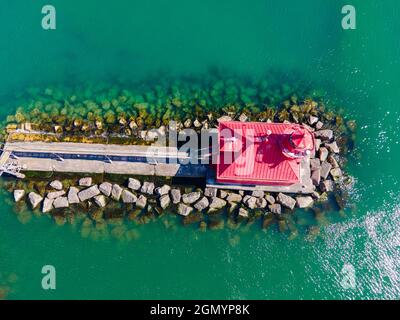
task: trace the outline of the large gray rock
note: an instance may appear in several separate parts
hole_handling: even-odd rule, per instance
[[[21,200],[24,196],[25,195],[25,191],[22,189],[15,189],[13,193],[15,202],[17,202]]]
[[[71,204],[79,203],[80,201],[79,197],[78,196],[79,189],[75,187],[71,186],[69,189],[67,196],[68,198],[68,202]]]
[[[271,194],[270,196],[269,194],[265,196],[265,198],[269,204],[273,204],[275,203],[275,199]]]
[[[90,177],[84,177],[78,180],[80,181],[78,182],[79,186],[88,187],[90,187],[92,184],[92,178]]]
[[[243,113],[239,116],[238,120],[241,122],[246,122],[248,120],[248,116],[244,113]]]
[[[314,132],[315,137],[321,139],[323,141],[328,141],[332,139],[333,139],[333,131],[329,129],[324,129],[326,130],[319,130]]]
[[[267,200],[264,198],[257,198],[256,205],[257,208],[265,208],[267,205]]]
[[[321,140],[319,139],[315,139],[315,150],[318,151],[319,151],[320,145],[321,147]]]
[[[111,195],[113,185],[111,183],[107,182],[104,182],[99,185],[99,189],[101,193],[108,197]]]
[[[69,205],[68,198],[66,197],[58,197],[60,198],[56,198],[53,203],[54,208],[65,208],[69,207]]]
[[[293,198],[289,196],[282,193],[279,193],[277,197],[277,201],[282,205],[287,208],[290,208],[288,209],[293,210],[295,206],[296,202],[297,201]]]
[[[171,200],[168,194],[166,194],[162,195],[159,199],[159,203],[162,209],[164,209],[168,208],[171,202]]]
[[[62,183],[58,180],[55,180],[50,183],[50,187],[51,187],[56,190],[62,190],[63,188],[63,187]]]
[[[325,180],[321,182],[320,187],[323,192],[330,192],[334,190],[334,182],[331,180]]]
[[[240,207],[238,212],[238,216],[242,218],[248,218],[249,216],[249,214],[248,210],[244,209],[246,208]]]
[[[313,205],[314,201],[312,197],[310,196],[298,196],[297,198],[296,196],[296,201],[297,207],[301,208],[305,208],[310,207]]]
[[[219,198],[224,199],[228,196],[229,193],[225,190],[221,189],[219,189]]]
[[[318,121],[319,120],[318,117],[317,117],[310,115],[308,121],[309,124],[312,125],[316,124]]]
[[[327,178],[332,167],[331,164],[325,161],[321,165],[321,177],[322,179],[326,179]]]
[[[238,203],[241,202],[243,197],[239,194],[233,193],[229,193],[228,198],[227,196],[226,201],[231,202],[229,203],[234,202]]]
[[[38,194],[34,192],[30,192],[28,195],[29,200],[33,209],[35,209],[40,203],[43,199],[43,197]]]
[[[146,207],[147,203],[147,199],[144,195],[140,195],[136,201],[136,207],[140,208],[142,209]]]
[[[105,195],[101,194],[98,195],[94,197],[94,201],[100,208],[101,206],[101,208],[106,206],[106,199]]]
[[[50,199],[54,199],[62,196],[65,195],[66,192],[63,190],[59,191],[57,191],[49,192],[47,194],[47,198]]]
[[[180,189],[172,189],[170,192],[172,200],[172,201],[174,204],[178,204],[181,200],[181,193]]]
[[[323,126],[323,122],[319,121],[315,124],[315,128],[318,130],[320,130]]]
[[[206,189],[205,187],[204,194],[204,195],[211,198],[212,197],[216,197],[217,195],[217,190],[218,189],[214,188],[207,187]]]
[[[317,170],[312,171],[311,176],[311,178],[313,185],[318,186],[320,184],[321,178],[321,169],[317,169]]]
[[[337,145],[336,141],[331,142],[333,143],[325,143],[325,145],[330,152],[335,153],[339,153],[340,151],[338,146]]]
[[[128,183],[128,188],[135,191],[139,190],[141,186],[141,182],[137,179],[133,178],[129,178]]]
[[[204,197],[197,202],[194,206],[194,208],[198,210],[199,211],[201,211],[205,209],[209,206],[209,202],[208,198],[204,196]]]
[[[277,203],[275,203],[268,206],[268,207],[271,212],[277,215],[280,215],[282,210],[281,207],[281,205]]]
[[[319,150],[319,158],[321,162],[322,162],[326,161],[327,157],[328,157],[329,153],[327,149],[328,148],[322,147]]]
[[[331,169],[330,173],[333,179],[336,180],[340,178],[343,174],[340,168],[335,168]]]
[[[114,184],[112,188],[111,194],[111,198],[115,200],[115,201],[119,201],[123,190],[122,187],[117,184]]]
[[[315,159],[310,159],[310,167],[311,171],[313,171],[319,169],[321,167],[321,163],[319,159],[317,158],[313,158]]]
[[[50,212],[53,208],[53,205],[54,199],[44,198],[43,204],[42,207],[42,213],[46,213]]]
[[[154,189],[155,187],[154,183],[150,182],[147,182],[147,181],[143,183],[141,190],[141,192],[147,194],[152,195],[154,193]]]
[[[195,202],[200,198],[201,194],[200,192],[193,192],[186,194],[182,195],[182,199],[183,203],[187,204],[191,204]]]
[[[127,190],[123,190],[121,196],[122,194],[122,199],[123,203],[135,203],[137,201],[137,197],[131,192]]]
[[[217,197],[213,197],[210,202],[209,206],[211,209],[215,209],[217,210],[221,209],[226,206],[227,202],[224,200]]]
[[[253,209],[257,208],[257,198],[252,196],[251,196],[248,195],[243,198],[243,202],[246,204],[249,209]]]
[[[263,198],[265,194],[264,191],[260,190],[255,190],[252,192],[252,196],[258,198]]]
[[[90,187],[83,190],[78,193],[78,198],[79,196],[80,201],[85,201],[94,197],[100,194],[100,190],[99,190],[97,185],[94,185]]]
[[[189,206],[182,203],[181,202],[178,206],[178,214],[179,214],[183,216],[188,216],[193,210],[193,208]]]
[[[157,195],[162,196],[168,194],[171,188],[169,185],[163,185],[163,186],[156,189],[156,194],[159,194]]]
[[[339,168],[339,165],[336,159],[333,155],[329,155],[327,161],[328,159],[328,161],[332,166],[334,168]]]

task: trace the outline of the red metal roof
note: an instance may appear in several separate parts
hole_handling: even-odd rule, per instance
[[[223,183],[258,184],[289,185],[300,181],[300,159],[293,159],[288,157],[283,154],[281,145],[282,139],[288,138],[285,130],[293,126],[293,124],[250,122],[244,122],[230,121],[219,123],[219,160],[217,166],[217,181]]]

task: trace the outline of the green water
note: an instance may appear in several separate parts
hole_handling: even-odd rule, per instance
[[[108,5],[95,1],[50,1],[57,8],[57,31],[43,31],[40,26],[41,8],[48,1],[3,1],[0,5],[0,101],[2,118],[9,113],[8,107],[25,87],[44,86],[59,83],[71,85],[86,80],[94,81],[109,80],[118,77],[137,80],[164,73],[176,75],[205,73],[210,67],[218,66],[245,76],[257,76],[269,70],[277,70],[283,75],[301,75],[305,85],[324,89],[358,124],[356,148],[350,157],[347,169],[357,180],[350,197],[355,209],[346,209],[344,218],[332,213],[314,223],[321,226],[319,236],[311,236],[308,227],[301,228],[298,238],[291,240],[274,226],[263,233],[257,225],[250,229],[211,231],[202,233],[191,227],[165,228],[160,221],[139,227],[139,239],[127,243],[115,240],[97,241],[82,238],[79,230],[69,225],[60,227],[44,217],[33,217],[28,224],[20,224],[7,197],[0,198],[0,284],[11,287],[8,299],[166,298],[177,299],[250,298],[263,299],[400,298],[400,254],[399,169],[397,161],[400,155],[398,102],[400,98],[400,44],[398,40],[400,4],[396,0],[378,1],[351,1],[357,10],[357,30],[345,31],[340,28],[341,8],[347,1],[322,0],[288,1],[212,1],[128,1],[116,0]],[[40,269],[47,264],[55,265],[57,272],[57,289],[53,291],[42,290]],[[356,289],[345,289],[340,284],[342,277],[341,270],[348,263],[355,267]],[[11,284],[4,279],[11,274],[17,275],[17,280]],[[236,244],[231,240],[241,238]]]

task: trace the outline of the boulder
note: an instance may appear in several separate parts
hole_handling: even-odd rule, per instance
[[[194,206],[195,209],[199,211],[201,211],[205,209],[209,206],[209,202],[208,198],[204,196],[204,197],[199,200]]]
[[[263,198],[265,194],[264,191],[260,190],[255,190],[252,192],[252,196],[258,198]]]
[[[13,193],[15,202],[17,202],[21,200],[24,196],[25,195],[25,191],[22,189],[15,189]]]
[[[330,192],[334,190],[334,182],[331,180],[325,180],[320,183],[320,187],[323,192]]]
[[[319,120],[318,117],[317,117],[310,115],[308,121],[309,124],[312,125],[316,124],[318,121]]]
[[[219,198],[224,199],[228,196],[229,193],[225,190],[220,189],[219,192]]]
[[[305,208],[310,207],[313,205],[314,201],[312,197],[310,196],[299,196],[297,197],[296,198],[296,203],[297,207],[301,208]]]
[[[80,201],[85,201],[92,198],[97,195],[100,194],[100,190],[99,190],[97,185],[94,185],[90,187],[80,191],[78,194]]]
[[[249,214],[248,210],[244,209],[246,208],[240,207],[238,212],[238,216],[242,218],[248,218],[249,216]]]
[[[321,177],[322,179],[326,179],[327,178],[332,167],[331,164],[325,161],[321,165]]]
[[[243,113],[239,116],[238,120],[242,122],[246,122],[248,120],[248,116],[244,113]]]
[[[192,120],[189,118],[187,119],[183,122],[183,126],[186,128],[190,128],[192,124]]]
[[[101,193],[108,197],[111,195],[113,185],[111,183],[107,182],[104,182],[99,185],[99,189]]]
[[[323,141],[331,141],[329,140],[333,139],[333,131],[329,129],[324,129],[326,130],[319,130],[314,132],[315,137],[322,140]]]
[[[54,208],[65,208],[69,207],[68,197],[59,197],[54,200],[53,203]]]
[[[293,210],[295,206],[296,202],[297,201],[293,198],[289,196],[282,193],[279,193],[277,197],[277,201],[282,205],[287,208],[290,208],[288,209]]]
[[[50,187],[51,187],[56,190],[62,190],[63,188],[63,187],[62,183],[58,180],[55,180],[50,183]]]
[[[50,199],[54,199],[62,196],[66,194],[67,193],[63,190],[59,191],[57,191],[49,192],[47,194],[47,198]]]
[[[68,201],[70,204],[79,203],[80,201],[79,197],[78,196],[79,189],[75,187],[71,186],[69,189],[67,196],[68,197]]]
[[[186,194],[182,195],[182,199],[183,203],[187,204],[191,204],[195,202],[200,198],[201,194],[200,192],[193,192]]]
[[[319,158],[321,162],[322,162],[326,161],[327,157],[328,157],[329,153],[327,149],[328,148],[322,147],[319,150]]]
[[[275,199],[271,194],[270,196],[269,194],[265,196],[265,198],[269,204],[273,204],[275,203]]]
[[[178,214],[179,214],[183,216],[188,216],[193,210],[193,208],[189,206],[182,203],[181,202],[178,206]]]
[[[160,196],[167,195],[169,192],[171,188],[169,185],[164,185],[161,187],[156,189],[156,194],[158,194]]]
[[[43,197],[38,194],[34,192],[30,192],[28,195],[29,200],[33,209],[35,209],[40,203],[43,199]]]
[[[267,205],[267,200],[264,198],[257,198],[256,203],[256,207],[259,208],[265,208]]]
[[[193,123],[194,127],[196,128],[200,128],[202,125],[202,123],[196,118],[194,122]]]
[[[166,194],[162,195],[159,199],[159,203],[162,209],[164,209],[168,208],[171,202],[171,200],[168,194]]]
[[[136,205],[137,207],[142,209],[146,207],[147,203],[147,199],[144,195],[140,195],[136,201]]]
[[[311,176],[311,178],[313,185],[318,186],[320,184],[321,178],[321,169],[317,169],[317,170],[312,171]]]
[[[339,153],[340,151],[336,141],[331,142],[333,143],[325,143],[326,148],[331,152],[334,153]]]
[[[211,198],[212,197],[216,197],[217,195],[217,190],[218,189],[214,188],[207,187],[206,189],[205,187],[204,194],[204,195]]]
[[[224,115],[217,119],[217,122],[223,122],[232,121],[232,118],[230,116]]]
[[[42,213],[46,213],[50,212],[53,208],[53,205],[54,199],[44,198],[43,204],[42,207]]]
[[[211,203],[210,201],[209,207],[212,209],[221,209],[226,206],[227,202],[224,200],[217,197],[213,197],[212,199],[211,197]]]
[[[329,155],[327,161],[331,164],[333,168],[339,168],[339,165],[336,159],[333,155]]]
[[[113,184],[112,190],[111,193],[111,198],[115,200],[115,201],[119,201],[123,190],[123,188],[117,184]]]
[[[170,192],[173,204],[178,204],[181,200],[181,193],[180,189],[172,189]]]
[[[228,198],[227,196],[226,201],[230,203],[234,202],[238,203],[241,202],[243,197],[239,194],[233,193],[229,193]]]
[[[255,209],[257,206],[257,200],[258,198],[251,196],[245,196],[243,200],[243,201],[247,206],[247,207],[251,209]]]
[[[135,191],[139,190],[141,186],[141,182],[137,179],[133,178],[129,178],[128,183],[128,188]]]
[[[341,169],[339,168],[334,168],[330,170],[330,173],[333,179],[336,180],[343,176]]]
[[[131,192],[127,190],[123,190],[121,195],[123,203],[135,203],[137,201],[137,197]]]
[[[275,203],[268,206],[268,207],[271,212],[277,215],[280,215],[282,210],[281,207],[281,205],[277,203]]]
[[[323,126],[323,122],[319,121],[315,124],[315,128],[318,130],[320,130]]]
[[[147,194],[152,195],[154,193],[154,189],[155,187],[154,183],[150,182],[146,182],[148,181],[144,182],[141,188],[141,192]]]
[[[310,167],[311,171],[313,171],[319,169],[321,167],[321,163],[319,159],[317,158],[313,158],[315,159],[310,159]]]
[[[84,177],[78,180],[80,181],[78,182],[79,186],[88,187],[90,187],[92,184],[92,178],[90,177]]]
[[[102,194],[98,195],[94,197],[94,201],[100,208],[101,206],[101,208],[106,206],[106,197]]]

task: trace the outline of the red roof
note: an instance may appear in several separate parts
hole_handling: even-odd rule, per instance
[[[219,123],[219,160],[217,166],[217,181],[224,183],[257,184],[289,185],[300,181],[300,159],[294,159],[289,157],[282,152],[282,141],[288,138],[287,132],[294,132],[286,129],[293,128],[293,124],[250,122],[245,122],[230,121]]]

